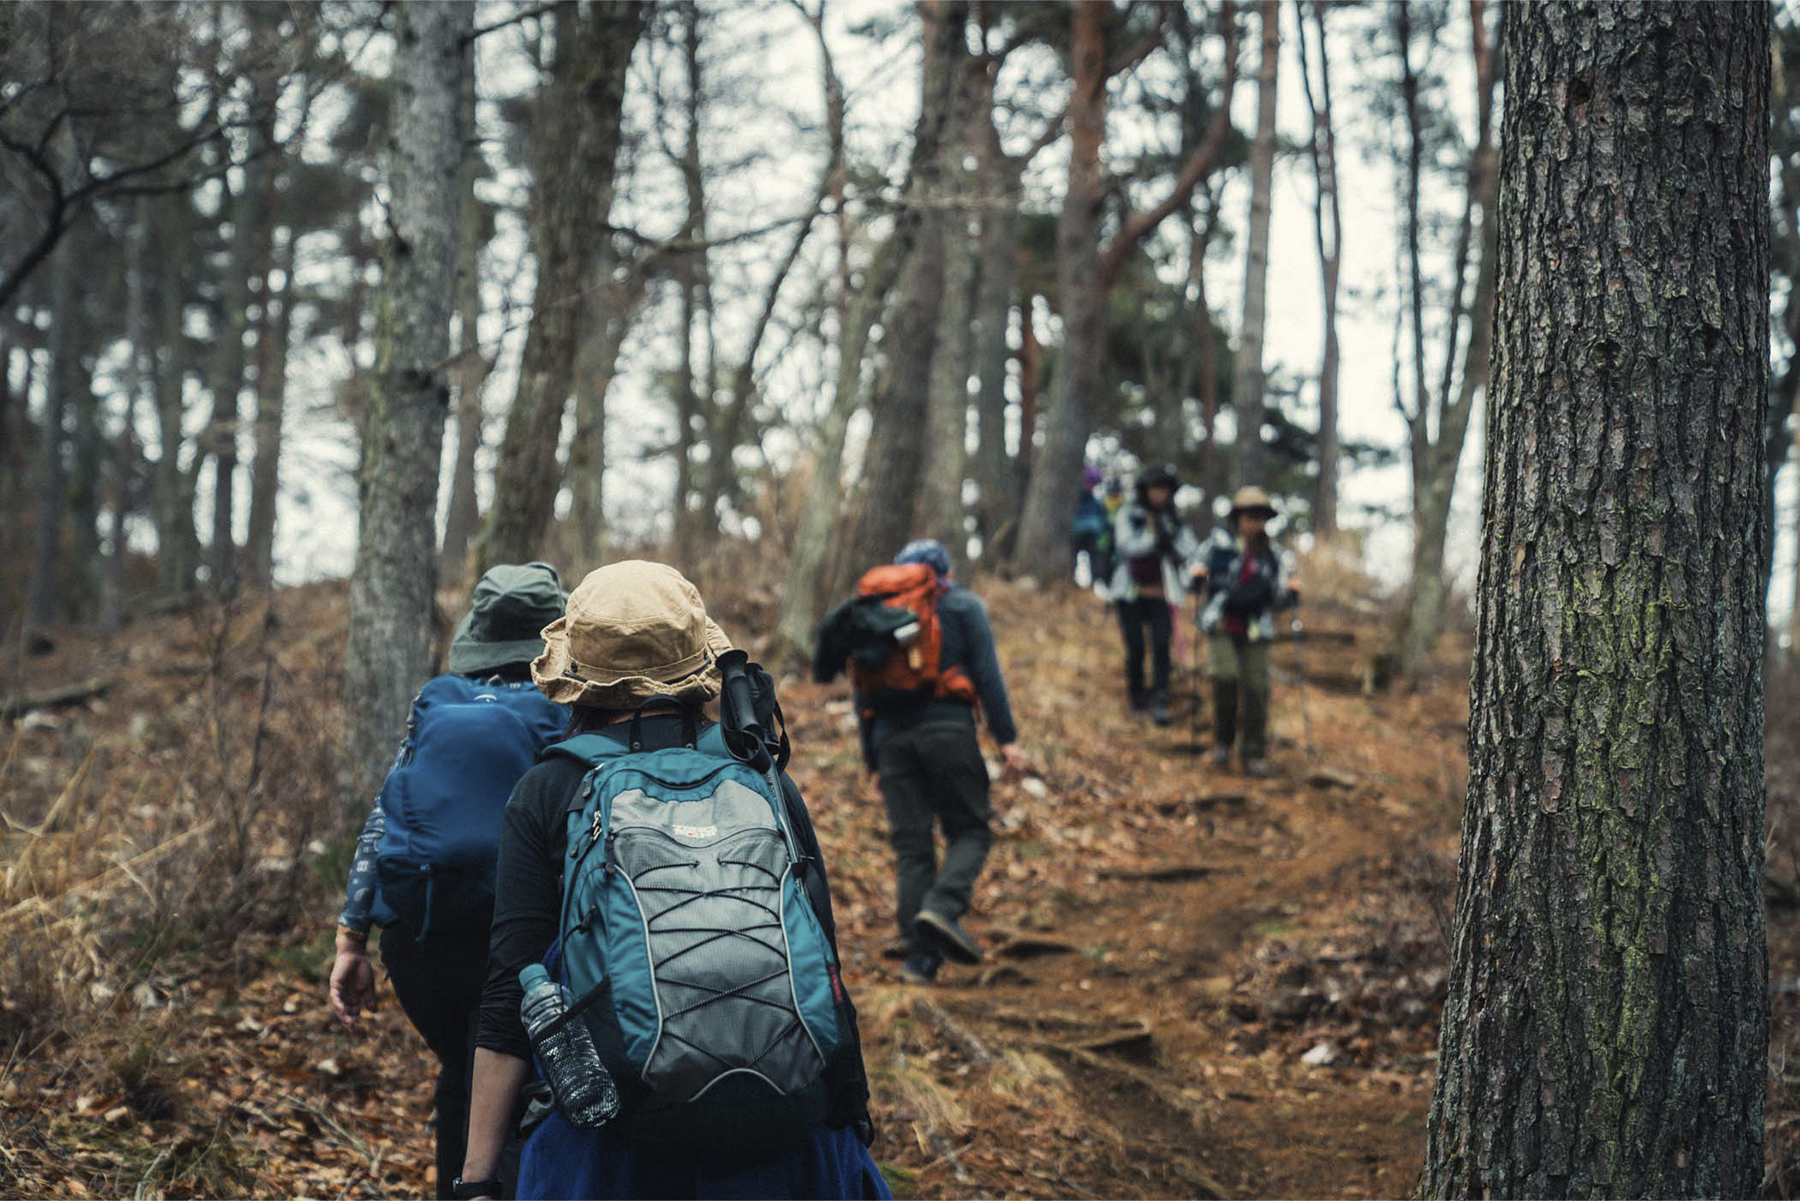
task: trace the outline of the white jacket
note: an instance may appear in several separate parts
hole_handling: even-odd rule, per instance
[[[1173,554],[1164,556],[1161,563],[1165,598],[1169,604],[1179,607],[1185,603],[1191,569],[1201,553],[1201,546],[1188,524],[1180,519],[1171,508],[1154,513],[1135,499],[1122,506],[1114,518],[1113,533],[1114,568],[1108,595],[1113,602],[1130,602],[1138,599],[1139,585],[1131,576],[1130,561],[1156,554],[1157,531],[1152,518],[1159,518],[1172,527]]]

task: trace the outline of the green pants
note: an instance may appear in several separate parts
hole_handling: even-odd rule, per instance
[[[1270,690],[1270,642],[1238,640],[1226,635],[1213,635],[1210,641],[1210,676],[1213,682],[1216,743],[1220,747],[1229,750],[1237,739],[1241,719],[1242,756],[1245,761],[1264,759],[1268,755],[1267,728]]]

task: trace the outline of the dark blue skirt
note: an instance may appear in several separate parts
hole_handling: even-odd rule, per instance
[[[834,1130],[821,1126],[800,1146],[749,1164],[712,1162],[698,1157],[676,1159],[654,1156],[608,1130],[584,1131],[571,1127],[560,1113],[552,1113],[531,1135],[524,1146],[517,1196],[523,1201],[576,1198],[599,1199],[671,1198],[720,1199],[803,1198],[890,1199],[891,1193],[871,1156],[851,1130]],[[696,1152],[704,1152],[704,1131],[696,1131]]]

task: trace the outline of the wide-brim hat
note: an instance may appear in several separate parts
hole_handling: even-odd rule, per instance
[[[544,652],[532,662],[532,676],[540,691],[553,702],[607,709],[631,709],[660,696],[700,703],[717,697],[722,686],[717,658],[732,648],[729,639],[709,617],[696,587],[678,571],[664,564],[633,560],[613,564],[594,570],[570,593],[565,614],[543,629]]]
[[[1266,519],[1270,519],[1278,515],[1278,511],[1272,503],[1268,494],[1260,487],[1249,485],[1240,488],[1233,494],[1231,513],[1233,518],[1246,513],[1260,514]]]
[[[552,565],[536,561],[524,564],[500,564],[486,571],[472,590],[469,609],[454,632],[447,658],[447,671],[467,675],[532,661],[544,651],[542,628],[563,614],[567,597],[559,574]]]

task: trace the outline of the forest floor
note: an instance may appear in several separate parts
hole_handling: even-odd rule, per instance
[[[1466,649],[1447,644],[1440,677],[1420,692],[1366,695],[1352,687],[1378,634],[1367,606],[1309,609],[1309,621],[1340,635],[1305,647],[1314,678],[1303,722],[1291,643],[1278,648],[1273,779],[1217,773],[1191,743],[1188,710],[1161,731],[1124,712],[1116,631],[1107,608],[1085,593],[985,586],[1034,776],[995,788],[997,839],[970,924],[991,950],[982,968],[951,968],[929,989],[901,985],[892,959],[891,868],[882,809],[861,772],[845,690],[783,680],[798,779],[813,812],[832,876],[847,979],[859,1002],[883,1166],[898,1196],[1407,1196],[1421,1155],[1444,982],[1465,761]],[[93,679],[109,681],[103,695],[15,720],[0,775],[0,1056],[0,1195],[430,1195],[430,1057],[388,993],[365,1034],[352,1037],[329,1018],[323,989],[346,822],[327,810],[343,588],[325,584],[245,601],[233,611],[145,618],[112,645],[69,637],[54,655],[14,666],[4,695]],[[1796,1030],[1800,926],[1792,834],[1782,830],[1800,776],[1771,752],[1771,928],[1777,1040],[1770,1103],[1770,1193],[1789,1194],[1800,1100],[1785,1068]]]

